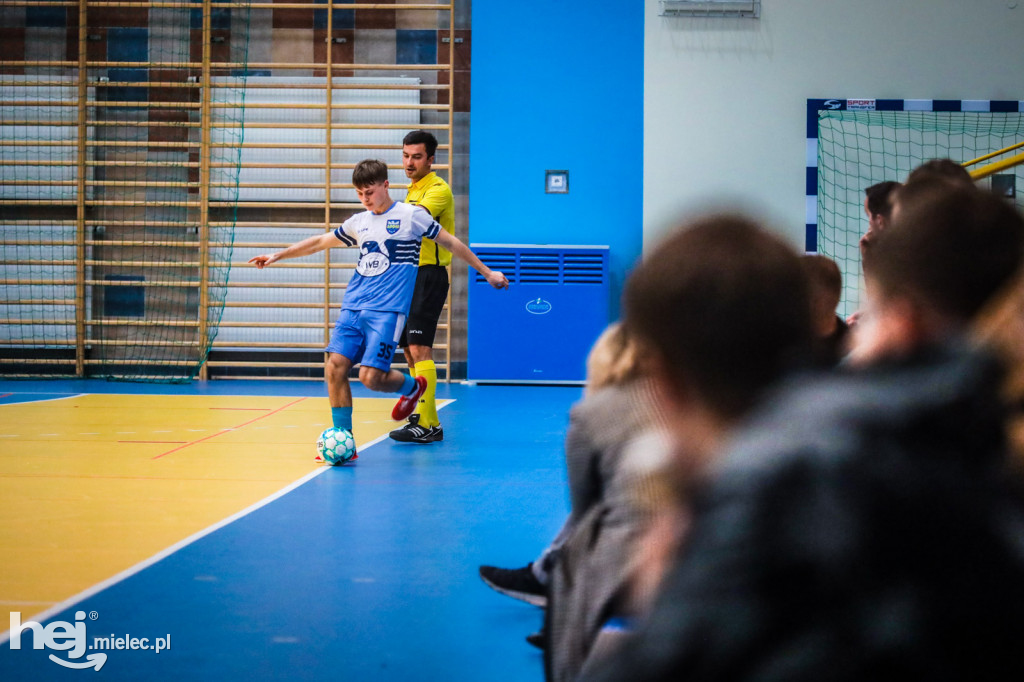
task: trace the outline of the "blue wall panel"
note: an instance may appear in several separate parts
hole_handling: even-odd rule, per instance
[[[474,2],[471,89],[470,237],[473,242],[585,245],[609,244],[613,315],[618,316],[618,301],[623,280],[642,251],[644,3],[623,3],[617,0],[523,0],[512,13],[506,3]],[[569,194],[545,194],[545,170],[569,170]]]

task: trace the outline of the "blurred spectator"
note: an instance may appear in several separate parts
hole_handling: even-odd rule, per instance
[[[673,504],[672,489],[662,484],[661,475],[668,458],[666,440],[660,433],[666,428],[667,416],[644,363],[645,355],[625,325],[613,325],[596,344],[588,362],[589,379],[586,397],[572,408],[566,446],[571,512],[549,571],[548,602],[545,621],[547,679],[563,682],[575,680],[590,655],[606,619],[633,613],[626,591],[634,568],[635,543],[651,523],[654,511]],[[644,438],[646,461],[635,456],[630,444],[639,437]]]
[[[975,329],[976,338],[996,352],[1007,368],[1007,374],[1002,389],[1003,397],[1009,408],[1008,429],[1011,444],[1015,452],[1015,467],[1024,473],[1024,269],[985,308],[978,317]]]
[[[900,183],[893,181],[884,181],[865,188],[864,212],[869,222],[869,228],[859,241],[859,246],[862,262],[866,270],[870,259],[870,252],[874,242],[887,226],[891,218],[893,193],[900,187]]]
[[[628,279],[624,301],[626,322],[640,338],[653,365],[660,396],[669,411],[671,436],[677,445],[676,471],[672,479],[684,487],[677,498],[687,502],[688,492],[706,472],[725,439],[775,384],[807,358],[812,338],[808,286],[799,257],[788,245],[744,217],[712,216],[697,221],[674,234],[653,250]],[[645,543],[640,549],[636,577],[641,597],[660,583],[666,551],[673,557],[688,516],[683,512],[674,527],[663,514],[649,530]],[[632,621],[609,615],[581,676],[597,675],[622,641],[622,631],[630,632]],[[652,600],[641,598],[639,621],[644,621],[644,605]],[[659,599],[652,607],[657,613],[661,606]],[[621,679],[631,679],[623,667]]]
[[[909,174],[905,183],[894,189],[890,197],[891,211],[890,220],[895,219],[903,203],[911,199],[916,195],[926,195],[943,190],[958,189],[978,189],[973,179],[963,166],[947,158],[929,160],[913,169]]]
[[[925,162],[919,165],[910,172],[905,183],[916,182],[925,179],[938,179],[945,180],[954,184],[965,186],[974,186],[974,181],[970,174],[963,165],[948,158],[937,158]]]
[[[813,351],[815,364],[824,367],[834,367],[846,355],[849,328],[845,321],[835,313],[842,295],[842,275],[838,266],[832,258],[819,254],[807,254],[802,257],[801,262],[810,287],[811,310],[813,331],[815,337]]]
[[[790,383],[767,401],[708,458],[715,463],[704,487],[696,493],[691,531],[647,621],[619,652],[588,672],[584,680],[719,680],[1024,679],[1024,658],[1019,655],[1024,629],[1024,515],[1019,478],[1009,473],[998,364],[986,353],[968,348],[965,335],[975,316],[1016,275],[1024,253],[1024,220],[999,199],[966,187],[942,187],[908,199],[878,242],[867,284],[867,308],[855,334],[853,360],[860,366]],[[676,409],[691,413],[707,406],[698,402]],[[691,439],[706,430],[694,416]]]
[[[604,610],[626,582],[630,552],[627,547],[649,517],[644,507],[633,504],[637,486],[645,488],[645,496],[662,495],[652,473],[655,467],[628,466],[623,462],[627,444],[651,430],[663,430],[666,420],[643,362],[644,358],[634,338],[622,324],[613,324],[598,338],[587,359],[587,383],[584,398],[572,408],[565,446],[570,498],[570,513],[558,534],[536,560],[522,568],[510,569],[484,565],[478,571],[486,584],[504,595],[549,609],[548,620],[556,623],[558,666],[571,671],[565,679],[575,675],[587,654],[600,623],[597,612]],[[546,647],[547,643],[538,633],[527,638],[531,643]],[[553,593],[557,608],[550,607],[549,592]]]

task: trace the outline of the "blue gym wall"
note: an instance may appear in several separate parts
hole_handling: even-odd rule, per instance
[[[609,244],[613,318],[617,316],[623,279],[641,253],[643,189],[644,3],[616,0],[527,0],[514,4],[475,1],[472,8],[472,46],[469,197],[470,241],[480,243]],[[545,170],[569,170],[569,194],[545,194]]]

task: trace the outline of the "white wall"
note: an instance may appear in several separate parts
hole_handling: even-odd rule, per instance
[[[645,0],[644,242],[646,247],[685,214],[724,204],[758,212],[800,248],[804,245],[806,100],[813,97],[1024,100],[1024,1],[1008,0],[763,0],[761,19],[677,18],[661,17],[659,0]]]

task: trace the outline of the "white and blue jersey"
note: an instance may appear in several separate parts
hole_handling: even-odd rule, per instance
[[[343,309],[383,311],[407,314],[416,281],[421,240],[425,237],[434,239],[442,228],[427,212],[415,206],[395,201],[387,211],[379,215],[367,210],[352,216],[334,231],[334,235],[345,244],[350,246],[359,245],[360,255],[356,270],[349,282],[342,303]]]

